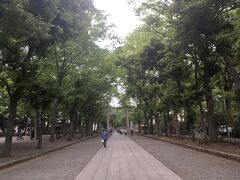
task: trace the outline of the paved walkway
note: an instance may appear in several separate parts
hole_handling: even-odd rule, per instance
[[[204,153],[189,149],[176,145],[158,140],[141,136],[134,135],[132,139],[139,145],[152,154],[164,164],[185,180],[240,180],[240,163],[236,161],[229,160]]]
[[[174,173],[141,147],[134,142],[129,138],[125,136],[114,134],[110,139],[107,144],[107,148],[101,148],[96,154],[89,162],[86,166],[74,180],[181,180],[181,178]]]

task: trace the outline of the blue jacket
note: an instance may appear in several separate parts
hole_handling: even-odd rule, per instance
[[[103,131],[101,134],[101,138],[104,140],[107,140],[108,138],[108,132],[107,131]]]

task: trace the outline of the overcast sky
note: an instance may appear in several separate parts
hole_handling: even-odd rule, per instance
[[[109,13],[109,17],[108,19],[109,23],[112,23],[116,25],[115,33],[118,37],[123,38],[125,37],[131,32],[139,25],[141,24],[141,23],[135,15],[131,7],[128,5],[127,0],[94,0],[95,7],[99,9],[104,10],[108,15]],[[115,107],[119,106],[119,102],[118,98],[114,97],[113,97],[111,102],[111,106],[115,106]],[[108,41],[103,41],[99,43],[97,44],[103,47],[108,44],[112,44]],[[121,88],[120,86],[119,89]]]
[[[133,31],[140,23],[140,22],[136,16],[135,15],[131,7],[128,5],[127,0],[94,0],[95,7],[96,7],[103,10],[108,14],[110,15],[108,21],[109,19],[109,22],[113,23],[117,26],[116,29],[116,35],[122,38],[123,38],[129,33]]]

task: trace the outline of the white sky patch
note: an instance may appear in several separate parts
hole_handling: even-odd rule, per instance
[[[119,100],[117,97],[112,97],[110,104],[110,106],[115,107],[120,107]]]
[[[107,15],[109,15],[108,18],[108,23],[110,24],[114,24],[116,27],[113,32],[118,37],[122,39],[123,39],[130,33],[136,29],[141,23],[141,22],[135,14],[133,10],[129,5],[127,1],[128,0],[94,0],[94,3],[95,7],[101,10],[104,10]],[[111,46],[111,41],[109,40],[105,40],[96,43],[101,47],[106,47]],[[112,97],[112,98],[110,105],[116,107],[120,106],[118,97]],[[125,88],[123,87],[118,87],[118,91],[121,93],[125,93],[123,89]]]
[[[128,5],[127,0],[94,0],[95,7],[99,9],[103,10],[109,15],[108,19],[109,23],[112,23],[116,25],[116,27],[115,32],[118,37],[123,38],[127,36],[128,34],[129,33],[133,31],[137,26],[141,24],[141,23],[137,16],[135,16],[135,15],[132,8]]]

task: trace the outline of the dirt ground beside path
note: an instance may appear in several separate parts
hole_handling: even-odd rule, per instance
[[[219,151],[232,154],[240,155],[240,145],[228,143],[211,143],[208,145],[202,144],[195,141],[194,142],[190,139],[185,139],[187,138],[182,139],[170,138],[164,137],[159,138],[161,139],[178,143],[186,144],[196,146],[203,148]]]
[[[49,142],[49,135],[45,135],[43,136],[43,140],[42,149],[37,149],[37,140],[30,140],[30,136],[24,137],[24,140],[16,140],[16,137],[13,137],[12,150],[12,157],[6,158],[0,158],[0,169],[7,164],[12,162],[14,161],[18,161],[27,157],[34,156],[42,153],[47,152],[50,150],[57,149],[71,144],[80,142],[81,140],[79,139],[80,135],[76,134],[72,141],[68,141],[67,142],[66,137],[62,137],[54,142]],[[1,137],[0,138],[0,152],[1,152],[4,145],[5,138]]]
[[[99,136],[95,138],[92,138],[56,151],[47,154],[20,164],[13,166],[9,168],[0,170],[0,179],[3,180],[74,180],[74,179],[86,165],[89,161],[96,153],[102,146],[99,140]]]

